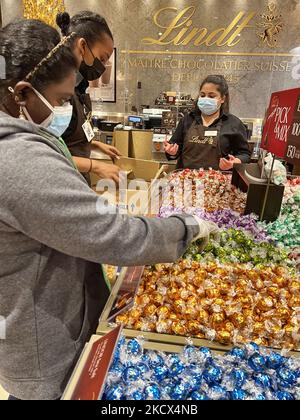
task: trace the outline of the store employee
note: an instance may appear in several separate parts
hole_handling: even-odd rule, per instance
[[[180,123],[175,133],[169,142],[165,142],[165,152],[169,160],[178,159],[177,169],[199,169],[201,168],[227,171],[232,169],[235,163],[248,163],[250,160],[250,153],[247,141],[247,136],[246,129],[242,121],[235,116],[229,113],[229,90],[227,82],[223,76],[215,75],[207,77],[201,85],[196,109],[184,117]]]
[[[92,104],[90,98],[86,93],[90,81],[98,79],[106,73],[106,64],[113,52],[114,45],[113,36],[105,19],[101,16],[92,12],[86,11],[82,11],[71,18],[67,12],[61,13],[57,15],[57,25],[61,28],[62,36],[67,36],[74,32],[78,35],[74,45],[74,52],[78,60],[79,69],[77,86],[72,100],[73,110],[72,120],[67,130],[62,136],[70,151],[78,169],[91,186],[91,181],[90,174],[94,174],[101,178],[114,180],[115,182],[119,182],[119,173],[120,169],[115,165],[104,163],[98,160],[91,159],[92,148],[98,150],[114,159],[119,157],[120,153],[115,147],[93,140],[93,133],[91,124]]]

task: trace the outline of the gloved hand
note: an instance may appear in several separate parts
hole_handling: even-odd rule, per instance
[[[215,223],[207,221],[201,219],[197,216],[193,216],[198,224],[200,229],[200,231],[198,236],[194,238],[193,242],[195,242],[202,239],[202,243],[201,247],[202,251],[208,244],[211,238],[212,239],[216,241],[220,240],[220,232],[219,228]]]

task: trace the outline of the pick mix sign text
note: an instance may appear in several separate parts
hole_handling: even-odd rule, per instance
[[[287,161],[296,165],[300,164],[300,88],[278,92],[272,94],[269,108],[267,114],[263,131],[262,142],[262,148]]]
[[[279,141],[287,142],[288,138],[288,134],[290,127],[289,123],[288,125],[291,109],[293,108],[284,106],[285,107],[279,107],[276,109],[275,118],[275,127],[274,131],[275,135],[275,139]]]

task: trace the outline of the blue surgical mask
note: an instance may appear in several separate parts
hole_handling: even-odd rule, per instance
[[[198,100],[198,107],[200,110],[202,114],[209,116],[214,114],[220,109],[221,105],[218,101],[217,99],[213,98],[200,97]]]
[[[61,137],[66,130],[69,126],[72,118],[73,112],[73,106],[68,102],[61,106],[57,106],[53,107],[47,100],[46,98],[33,88],[33,90],[36,94],[46,106],[50,109],[51,113],[40,125],[45,128],[57,137]],[[23,111],[25,115],[29,121],[33,122],[33,121],[26,108],[23,106]]]

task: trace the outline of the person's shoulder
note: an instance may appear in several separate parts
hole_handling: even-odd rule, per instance
[[[190,116],[190,117],[195,119],[197,117],[201,117],[201,113],[199,109],[196,106],[195,108],[190,110],[189,112],[188,110],[186,114]]]
[[[224,114],[224,119],[229,123],[235,127],[244,126],[244,125],[240,118],[239,118],[233,114],[229,113],[228,114]]]
[[[55,142],[50,140],[50,132],[48,135],[49,139],[41,133],[35,132],[34,133],[28,132],[18,132],[9,134],[1,139],[0,144],[0,161],[7,166],[11,167],[15,165],[27,166],[32,167],[33,163],[43,159],[44,158],[51,155],[55,157],[60,154],[60,148]]]
[[[185,112],[183,119],[186,122],[193,122],[196,118],[200,118],[201,116],[200,112],[199,115],[196,110],[192,110],[190,111]]]

